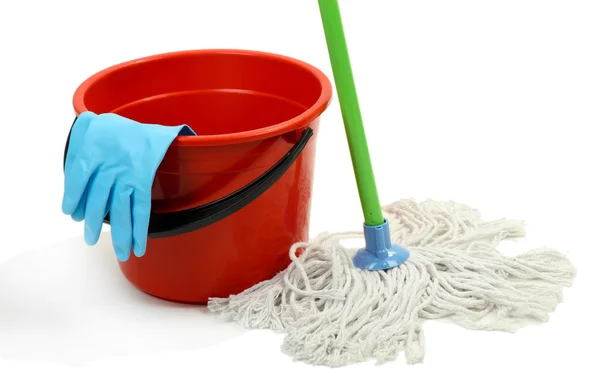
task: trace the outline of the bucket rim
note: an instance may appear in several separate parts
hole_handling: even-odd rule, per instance
[[[240,49],[194,49],[168,52],[146,56],[116,64],[99,71],[89,77],[78,86],[73,96],[73,105],[76,116],[88,110],[84,101],[85,94],[93,84],[112,73],[121,69],[153,61],[204,54],[243,55],[257,56],[267,59],[282,61],[302,68],[314,75],[321,85],[321,93],[316,102],[302,113],[288,120],[269,126],[247,131],[224,134],[188,136],[179,136],[172,142],[171,146],[220,146],[262,140],[282,135],[291,131],[305,129],[325,111],[331,102],[333,92],[332,85],[329,79],[321,70],[306,62],[289,56],[263,51]]]

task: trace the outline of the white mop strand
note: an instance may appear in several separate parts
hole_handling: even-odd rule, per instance
[[[477,211],[460,204],[448,202],[402,200],[384,208],[392,233],[393,241],[410,249],[411,257],[399,267],[385,271],[367,271],[354,268],[352,260],[355,251],[342,247],[339,241],[363,237],[362,233],[322,234],[310,243],[299,243],[292,246],[290,252],[291,265],[273,278],[229,298],[211,298],[208,305],[210,310],[250,328],[265,328],[285,333],[283,351],[296,360],[335,367],[375,359],[380,363],[396,359],[402,350],[409,364],[423,361],[424,349],[422,325],[424,320],[445,318],[469,329],[514,331],[525,322],[533,320],[545,321],[561,301],[563,288],[571,285],[575,275],[575,269],[564,255],[552,249],[538,249],[513,257],[502,254],[496,249],[500,241],[524,237],[523,223],[508,220],[484,221]]]

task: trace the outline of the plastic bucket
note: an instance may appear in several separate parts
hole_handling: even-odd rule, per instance
[[[152,216],[146,254],[141,259],[134,256],[119,266],[126,278],[139,289],[156,297],[184,303],[206,303],[210,297],[223,297],[238,293],[263,280],[270,278],[289,264],[288,252],[291,244],[308,239],[310,208],[316,140],[320,117],[331,101],[332,85],[322,72],[310,65],[292,58],[263,52],[235,50],[195,50],[156,55],[115,65],[90,77],[77,88],[73,99],[76,115],[88,110],[97,113],[113,112],[140,122],[168,125],[189,124],[198,137],[178,137],[167,152],[156,174],[152,192]],[[230,203],[241,192],[244,199]],[[204,214],[204,220],[192,218],[199,213]]]

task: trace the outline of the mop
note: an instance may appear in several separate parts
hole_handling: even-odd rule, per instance
[[[273,278],[227,298],[211,298],[207,309],[248,328],[270,329],[284,334],[282,351],[296,360],[311,364],[337,367],[372,360],[379,364],[395,360],[403,351],[408,364],[422,363],[425,354],[423,324],[426,320],[445,319],[468,329],[512,332],[532,321],[545,322],[562,300],[563,289],[572,285],[576,270],[563,253],[550,248],[539,248],[512,257],[497,250],[501,242],[525,237],[523,222],[504,219],[487,221],[473,208],[454,202],[403,200],[381,207],[378,197],[348,54],[337,0],[319,0],[320,10],[364,216],[363,231],[335,234],[323,233],[309,242],[299,242],[291,246],[289,253],[291,264]],[[364,237],[365,247],[358,249],[343,247],[344,241]]]

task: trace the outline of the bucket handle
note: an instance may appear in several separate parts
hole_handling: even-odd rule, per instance
[[[268,170],[256,179],[238,190],[222,198],[201,206],[174,212],[160,213],[151,213],[148,234],[148,238],[160,238],[176,236],[195,231],[215,223],[235,213],[259,197],[281,178],[297,159],[313,135],[311,127],[304,129],[298,141],[281,159]],[[63,171],[66,164],[66,157],[70,141],[72,129],[77,118],[75,118],[70,131],[65,145],[63,165]],[[110,224],[110,212],[104,219],[104,223]]]

